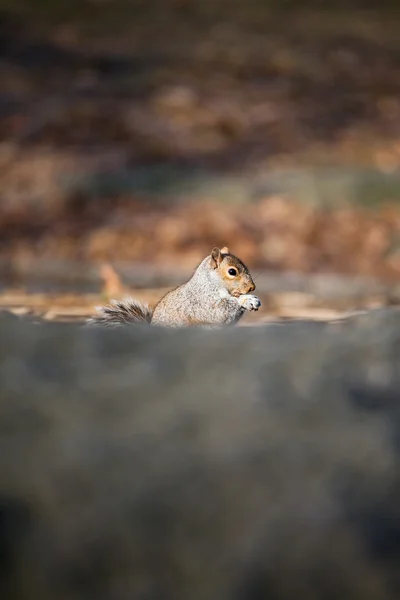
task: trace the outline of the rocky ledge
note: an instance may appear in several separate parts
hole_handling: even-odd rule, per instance
[[[142,327],[102,331],[57,324],[36,325],[2,318],[0,325],[0,597],[18,600],[292,600],[296,599],[397,600],[400,594],[400,314],[394,310],[384,310],[362,315],[334,325],[306,322],[218,331],[185,330],[176,331]]]

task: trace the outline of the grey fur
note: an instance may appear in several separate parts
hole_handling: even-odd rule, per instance
[[[137,323],[149,323],[153,325],[175,327],[199,325],[217,326],[234,324],[238,322],[246,310],[258,310],[261,303],[257,296],[246,293],[241,293],[241,290],[253,290],[255,286],[247,267],[236,257],[228,253],[224,254],[220,251],[218,268],[225,260],[238,270],[239,275],[236,279],[230,280],[226,279],[217,267],[213,266],[212,255],[207,256],[199,265],[189,281],[169,292],[160,300],[152,312],[150,308],[132,299],[123,302],[113,301],[109,306],[97,308],[98,314],[89,320],[88,324],[104,325],[109,326]]]
[[[194,324],[206,324],[219,325],[236,323],[243,315],[246,309],[240,305],[238,298],[229,294],[223,281],[210,266],[210,256],[207,256],[198,267],[188,282],[165,295],[157,305],[153,313],[152,324],[157,325],[180,326]]]
[[[135,323],[145,323],[149,324],[151,322],[152,314],[150,307],[131,298],[121,301],[115,300],[111,300],[109,305],[97,307],[98,314],[87,321],[87,325],[102,325],[112,327]]]

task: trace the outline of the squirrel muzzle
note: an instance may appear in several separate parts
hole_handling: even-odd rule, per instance
[[[231,295],[235,297],[239,297],[244,294],[248,294],[254,291],[255,289],[255,284],[252,282],[247,285],[241,285],[232,291],[231,290]]]

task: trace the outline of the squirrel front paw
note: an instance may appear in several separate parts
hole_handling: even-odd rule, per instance
[[[240,296],[239,295],[238,301],[240,305],[241,306],[246,310],[250,311],[253,310],[257,311],[261,305],[261,303],[258,297],[254,295],[248,294],[244,294]]]

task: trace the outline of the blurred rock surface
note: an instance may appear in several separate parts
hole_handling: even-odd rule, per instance
[[[156,600],[230,600],[291,599],[398,600],[400,589],[400,477],[399,473],[400,405],[400,316],[390,308],[361,315],[335,326],[306,322],[210,332],[198,330],[172,331],[137,327],[119,331],[91,330],[63,324],[30,325],[5,319],[0,324],[0,597],[16,600]]]

